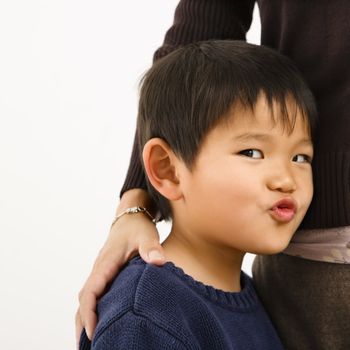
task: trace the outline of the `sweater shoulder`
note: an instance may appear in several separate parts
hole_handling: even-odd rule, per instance
[[[134,338],[138,336],[137,332],[140,331],[143,336],[148,333],[148,337],[158,338],[157,333],[161,334],[171,342],[185,343],[189,341],[189,336],[183,326],[182,318],[179,313],[179,305],[177,301],[183,287],[172,273],[168,269],[147,264],[139,258],[134,258],[119,274],[114,280],[106,294],[102,297],[97,306],[98,318],[98,322],[95,333],[96,335],[96,340],[106,333],[104,337],[113,337],[114,329],[118,329],[120,334],[124,333],[123,329],[129,325],[133,330],[130,334],[135,332]]]
[[[128,311],[133,309],[136,294],[139,282],[146,269],[146,264],[134,258],[124,267],[111,283],[108,289],[99,301],[97,305],[97,312],[99,320],[97,327],[108,322],[112,319],[118,317]]]
[[[99,322],[98,326],[105,324],[129,311],[133,311],[135,314],[144,316],[150,319],[161,319],[165,318],[167,324],[172,320],[167,317],[180,308],[179,307],[178,301],[184,293],[191,294],[191,291],[186,286],[180,278],[165,266],[159,267],[145,263],[139,256],[130,261],[113,281],[108,290],[98,303],[97,308]]]

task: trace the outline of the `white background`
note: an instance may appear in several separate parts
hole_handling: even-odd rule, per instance
[[[0,254],[0,348],[9,350],[17,349],[74,349],[74,315],[78,305],[77,296],[108,233],[129,162],[135,126],[137,103],[137,85],[142,73],[151,65],[153,53],[161,44],[167,28],[171,25],[177,0],[133,0],[120,2],[113,0],[92,1],[88,0],[5,0],[0,3]],[[261,31],[256,8],[253,23],[247,40],[258,44]],[[250,255],[245,259],[244,270],[250,273],[252,259]],[[161,225],[162,238],[168,231],[169,227]]]

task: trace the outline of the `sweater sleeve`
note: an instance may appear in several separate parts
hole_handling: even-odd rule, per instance
[[[130,311],[125,314],[108,325],[101,333],[97,333],[92,344],[92,350],[135,350],[146,349],[183,350],[193,348],[185,345],[181,340],[151,321]]]
[[[253,11],[255,0],[218,0],[214,1],[210,0],[181,0],[176,8],[174,18],[173,24],[167,32],[162,46],[154,53],[154,61],[166,55],[178,47],[184,45],[194,42],[213,39],[223,40],[227,39],[236,40],[245,40],[245,36],[251,24]],[[141,188],[147,190],[145,175],[142,165],[139,147],[137,140],[137,131],[136,129],[130,163],[125,181],[120,193],[120,198],[127,191],[133,188]]]

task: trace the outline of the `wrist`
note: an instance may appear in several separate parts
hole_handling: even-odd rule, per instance
[[[157,223],[157,219],[153,217],[147,209],[143,207],[131,207],[127,209],[127,210],[116,216],[111,225],[111,227],[113,226],[115,222],[116,222],[122,217],[125,215],[128,215],[142,213],[146,214],[151,221],[155,224]]]
[[[128,190],[124,193],[121,199],[116,211],[116,215],[119,215],[129,208],[132,207],[145,207],[154,217],[156,211],[153,207],[152,201],[150,196],[146,190],[137,188],[136,188]]]

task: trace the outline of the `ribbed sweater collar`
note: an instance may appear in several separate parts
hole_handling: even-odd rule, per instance
[[[240,276],[241,288],[241,292],[228,292],[212,287],[214,286],[207,285],[194,279],[194,278],[187,274],[182,269],[171,262],[167,262],[161,267],[146,264],[140,257],[135,257],[129,264],[141,264],[146,265],[146,269],[154,269],[163,268],[176,275],[179,279],[196,293],[199,294],[211,302],[226,308],[230,308],[236,310],[248,310],[256,307],[259,303],[251,278],[247,274],[242,271]]]

